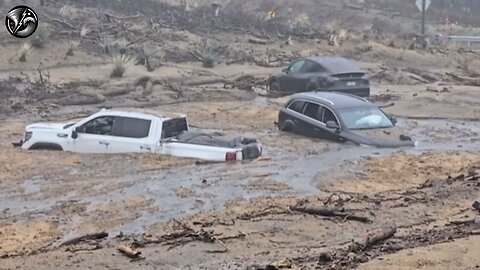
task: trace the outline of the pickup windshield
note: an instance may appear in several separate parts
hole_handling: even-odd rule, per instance
[[[375,107],[357,107],[355,108],[351,108],[339,110],[339,114],[348,129],[352,130],[367,129],[388,128],[393,126],[393,125],[389,118],[379,109]]]
[[[65,129],[66,129],[74,125],[76,123],[71,123],[66,125],[62,128]]]

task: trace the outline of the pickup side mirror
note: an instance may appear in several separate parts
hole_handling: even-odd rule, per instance
[[[79,127],[75,127],[72,131],[71,137],[74,139],[78,138],[78,132],[82,129]]]
[[[327,128],[332,129],[336,129],[334,130],[338,131],[340,130],[340,126],[334,121],[327,121],[326,126]]]
[[[286,74],[288,74],[288,68],[284,68],[283,70],[282,68],[282,72]]]

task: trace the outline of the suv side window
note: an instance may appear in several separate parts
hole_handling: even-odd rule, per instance
[[[313,119],[319,120],[318,117],[318,112],[321,111],[322,107],[320,105],[313,103],[307,103],[305,107],[304,114],[305,115]]]
[[[305,62],[304,60],[301,60],[296,62],[289,67],[288,72],[290,74],[296,74],[301,72],[302,66],[303,66]]]
[[[113,131],[113,127],[117,120],[117,117],[113,116],[102,116],[91,120],[81,126],[79,132],[82,133],[88,134],[107,135],[112,135]]]
[[[305,103],[306,102],[302,101],[297,100],[297,101],[292,102],[289,106],[288,108],[299,113],[302,113],[303,111],[303,110]]]
[[[116,136],[132,138],[144,138],[148,137],[151,125],[151,120],[137,118],[125,117],[117,117],[117,123],[115,127],[114,135]]]
[[[334,121],[337,125],[339,124],[334,114],[330,109],[326,108],[324,108],[323,112],[323,116],[322,121],[323,123],[327,123],[329,121]]]

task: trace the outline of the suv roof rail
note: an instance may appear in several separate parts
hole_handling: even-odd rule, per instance
[[[354,98],[361,100],[368,103],[369,101],[369,100],[363,97],[361,97],[357,95],[349,93],[337,91],[332,91],[332,92],[340,94]]]

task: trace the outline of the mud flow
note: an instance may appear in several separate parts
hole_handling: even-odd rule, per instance
[[[270,1],[150,0],[82,1],[25,1],[42,18],[35,33],[27,39],[14,38],[6,31],[1,35],[0,74],[0,269],[268,269],[475,269],[479,267],[480,201],[480,103],[479,86],[480,58],[475,44],[436,40],[437,33],[444,33],[447,14],[451,35],[477,36],[480,26],[477,3],[457,1],[432,1],[426,13],[426,43],[418,35],[421,16],[414,4],[378,0],[366,1]],[[397,119],[396,129],[416,141],[415,147],[381,148],[311,138],[280,130],[277,126],[279,110],[290,97],[272,91],[270,78],[297,59],[316,55],[339,56],[353,60],[370,80],[371,90],[369,100]],[[25,125],[38,122],[61,122],[85,118],[103,108],[137,111],[141,110],[161,114],[181,113],[187,115],[190,129],[234,138],[239,135],[259,140],[263,153],[256,160],[216,163],[156,154],[86,154],[49,150],[25,150],[11,145],[24,137]],[[11,10],[11,1],[0,1],[1,11]],[[381,130],[381,135],[397,135]]]

